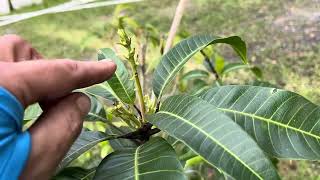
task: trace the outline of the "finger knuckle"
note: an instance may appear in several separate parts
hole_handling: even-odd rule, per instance
[[[17,44],[18,43],[24,43],[25,41],[23,38],[17,35],[13,34],[7,34],[9,35],[4,35],[3,38],[5,40],[9,43]]]
[[[77,63],[71,60],[58,60],[53,64],[55,65],[51,66],[49,71],[55,71],[52,73],[59,74],[62,76],[72,76],[76,73],[78,72],[78,68],[79,68]]]
[[[74,61],[70,60],[64,60],[62,63],[63,68],[68,72],[73,73],[78,71],[79,67],[78,68],[78,63]]]

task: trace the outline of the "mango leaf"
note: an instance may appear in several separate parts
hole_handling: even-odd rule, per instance
[[[190,150],[192,153],[191,149],[182,142],[175,138],[171,136],[167,136],[166,139],[167,142],[174,148],[176,152],[179,157],[180,161],[181,159],[180,157],[185,155],[188,154],[189,154]],[[183,156],[182,158],[184,158]]]
[[[60,169],[60,170],[65,167],[82,154],[90,149],[99,143],[108,139],[108,137],[103,133],[96,131],[82,131],[79,137],[78,138],[71,147],[70,149],[59,165],[58,169]]]
[[[95,168],[91,169],[85,169],[78,167],[68,167],[64,169],[55,176],[54,175],[53,180],[91,180],[93,177],[95,173]]]
[[[246,44],[242,41],[240,37],[236,36],[233,36],[225,38],[221,38],[216,36],[208,35],[197,35],[184,40],[179,43],[174,47],[167,52],[162,58],[154,73],[153,84],[153,91],[157,97],[161,97],[164,90],[167,86],[174,78],[181,69],[186,62],[195,54],[207,46],[211,44],[223,43],[231,45],[236,52],[240,56],[244,63],[247,63],[246,52]]]
[[[113,140],[109,140],[109,142],[114,151],[128,148],[133,148],[137,147],[137,145],[133,140],[125,139],[111,139]],[[118,128],[112,127],[114,126],[110,126],[106,128],[106,134],[111,135],[122,135],[126,134],[133,131],[129,129],[130,128],[123,126]]]
[[[255,66],[250,69],[258,79],[262,79],[263,78],[263,74],[261,69],[259,67]]]
[[[204,78],[208,78],[209,74],[207,71],[201,70],[194,70],[190,71],[185,74],[181,77],[181,80],[188,80],[197,79]]]
[[[127,149],[116,151],[108,155],[101,163],[97,169],[94,180],[149,180],[165,179],[180,180],[185,180],[187,179],[183,171],[183,169],[179,161],[173,148],[163,139],[159,137],[156,137],[142,145],[136,148]]]
[[[241,63],[230,63],[228,64],[222,69],[221,74],[222,75],[224,76],[229,73],[237,70],[244,69],[250,69],[251,67],[250,65]]]
[[[256,80],[252,82],[247,85],[257,86],[266,87],[278,88],[277,85],[269,83],[270,82]]]
[[[220,111],[225,113],[237,123],[254,138],[261,148],[271,155],[278,158],[320,160],[320,122],[320,108],[303,97],[295,93],[268,87],[248,86],[221,86],[203,92],[200,97],[214,106]]]
[[[42,111],[42,110],[38,103],[28,106],[24,113],[24,120],[26,121],[35,120],[41,115]]]
[[[215,69],[218,74],[222,74],[221,73],[225,65],[225,61],[223,57],[216,53],[214,55],[214,61],[215,59],[214,64]]]
[[[190,177],[189,175],[189,179],[193,178],[195,174],[197,176],[199,177],[196,179],[207,179],[207,177],[209,174],[214,174],[214,179],[221,180],[235,180],[234,178],[215,167],[206,162],[201,156],[196,156],[191,159],[190,159],[186,162],[185,169],[187,172],[191,172],[188,174],[193,176]]]
[[[105,82],[103,83],[94,85],[87,88],[83,89],[84,92],[93,96],[96,96],[98,98],[105,99],[103,100],[110,101],[114,101],[118,100],[118,98],[114,92],[113,92],[111,88],[107,82]]]
[[[32,126],[33,123],[39,118],[42,113],[42,110],[39,104],[37,103],[32,105],[31,105],[27,107],[24,113],[23,126],[23,130],[25,130]]]
[[[114,61],[117,66],[117,69],[114,75],[107,82],[110,86],[113,91],[124,103],[133,104],[135,100],[135,91],[134,82],[131,78],[124,64],[116,55],[111,49],[107,48],[103,49],[100,49],[99,53],[98,54],[98,58],[99,60],[106,59],[110,59]]]
[[[103,104],[94,96],[89,96],[91,103],[90,111],[89,112],[85,119],[85,120],[90,121],[103,121],[103,122],[107,121],[106,116],[107,118],[106,110],[104,108]]]
[[[215,109],[213,106],[197,97],[185,95],[171,96],[163,102],[158,113],[150,116],[148,120],[162,130],[183,142],[188,146],[196,153],[201,156],[212,165],[222,170],[236,179],[244,180],[257,179],[279,179],[276,171],[271,162],[264,153],[248,134],[238,125],[231,120],[230,118],[220,111]]]
[[[255,66],[250,65],[241,63],[230,63],[228,64],[222,69],[221,74],[223,76],[227,75],[228,73],[242,69],[248,69],[257,77],[255,78],[262,79],[263,75],[263,74],[260,68]]]
[[[167,142],[174,148],[177,155],[182,165],[183,166],[185,167],[187,160],[188,160],[196,156],[197,156],[191,149],[182,142],[175,138],[171,136],[167,136],[166,139]]]
[[[195,95],[203,91],[204,90],[209,88],[209,86],[206,81],[204,81],[200,79],[195,79],[197,80],[194,80],[192,87],[190,89],[189,94]]]

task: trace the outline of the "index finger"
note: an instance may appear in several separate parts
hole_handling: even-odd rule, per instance
[[[116,65],[111,61],[85,61],[85,62],[69,60],[57,60],[53,61],[45,60],[39,60],[37,61],[26,61],[14,63],[6,63],[4,62],[0,63],[0,70],[1,74],[0,81],[0,85],[6,88],[18,98],[24,107],[39,101],[59,98],[64,96],[76,89],[85,87],[102,82],[110,78],[116,70]]]

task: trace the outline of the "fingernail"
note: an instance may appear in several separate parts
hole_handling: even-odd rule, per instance
[[[106,63],[106,65],[108,65],[111,70],[115,71],[117,66],[115,62],[113,60],[109,59],[106,59],[102,60],[99,62]]]
[[[77,97],[76,103],[79,108],[81,111],[83,115],[87,115],[89,113],[91,104],[89,97],[88,97],[84,94],[80,94],[79,97]]]
[[[99,61],[102,62],[109,62],[113,63],[115,62],[111,59],[103,59]]]

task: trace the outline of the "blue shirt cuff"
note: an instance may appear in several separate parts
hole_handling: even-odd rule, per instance
[[[0,180],[5,179],[18,179],[28,159],[31,148],[31,138],[29,132],[22,130],[23,125],[22,121],[23,121],[24,110],[22,105],[17,99],[14,95],[4,88],[0,86],[0,173]]]

